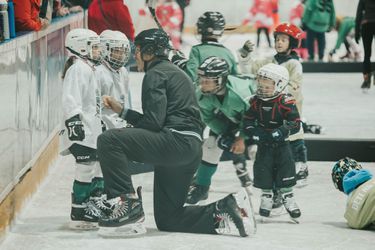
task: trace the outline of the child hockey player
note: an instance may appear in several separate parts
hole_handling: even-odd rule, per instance
[[[101,215],[101,211],[94,205],[90,197],[94,196],[103,189],[103,181],[100,167],[97,161],[96,148],[96,144],[97,136],[102,132],[100,116],[100,92],[95,74],[94,73],[96,64],[100,63],[102,56],[99,36],[93,31],[86,29],[74,29],[69,32],[66,37],[65,44],[66,49],[72,54],[75,59],[74,63],[68,68],[73,59],[69,58],[64,74],[62,101],[63,105],[63,119],[65,129],[61,132],[62,136],[62,146],[61,155],[72,154],[75,158],[76,163],[74,183],[73,184],[71,216],[72,221],[71,227],[77,229],[84,229],[88,230],[97,228],[98,219]]]
[[[250,97],[255,91],[255,84],[254,79],[248,78],[240,78],[229,75],[229,65],[225,60],[218,57],[209,57],[198,67],[198,79],[197,98],[200,109],[203,122],[210,128],[209,137],[203,142],[203,154],[201,163],[197,171],[195,183],[191,188],[188,195],[186,203],[190,205],[196,205],[199,201],[208,199],[208,192],[212,177],[216,171],[221,156],[224,150],[232,151],[232,158],[236,171],[238,177],[243,187],[249,187],[252,183],[246,168],[246,158],[244,154],[245,146],[245,137],[242,131],[242,116],[249,106],[248,101]]]
[[[100,40],[103,48],[104,60],[97,68],[97,74],[102,96],[106,95],[111,96],[121,103],[125,108],[131,108],[131,101],[129,87],[129,74],[124,66],[127,62],[130,56],[130,44],[125,34],[119,31],[105,30],[100,35]],[[104,108],[102,112],[102,119],[107,129],[120,128],[127,126],[123,119],[119,118],[117,114],[110,109]]]
[[[259,144],[254,164],[254,187],[262,189],[261,199],[261,203],[259,211],[260,216],[269,217],[273,206],[273,188],[280,190],[283,204],[292,219],[300,217],[301,213],[295,201],[292,187],[296,184],[295,175],[295,168],[292,154],[288,139],[289,135],[298,132],[301,125],[299,114],[292,96],[283,92],[289,81],[289,75],[287,70],[282,66],[271,63],[260,68],[257,75],[258,88],[255,96],[250,99],[250,109],[245,113],[244,120],[244,132]]]
[[[239,66],[243,74],[244,73],[249,73],[256,74],[261,67],[269,63],[276,63],[286,68],[289,74],[289,82],[287,88],[288,93],[292,94],[296,101],[297,108],[300,115],[302,114],[302,105],[303,101],[302,90],[302,66],[297,55],[293,49],[298,48],[301,31],[297,26],[287,23],[283,23],[276,27],[274,32],[275,42],[275,47],[277,54],[273,57],[256,60],[252,60],[250,53],[252,52],[253,48],[251,41],[246,41],[243,47],[239,51]],[[296,164],[297,181],[300,186],[306,185],[306,179],[308,175],[307,158],[307,150],[305,146],[302,125],[300,131],[289,138]]]
[[[229,75],[235,75],[238,73],[235,59],[233,54],[224,46],[218,42],[224,31],[225,24],[225,20],[223,15],[219,12],[208,11],[198,18],[197,24],[197,32],[201,37],[201,44],[193,46],[190,52],[188,61],[181,53],[178,53],[172,57],[172,62],[184,70],[191,78],[195,83],[198,77],[197,72],[198,67],[202,64],[205,59],[211,56],[216,56],[226,60],[229,66]]]
[[[340,160],[333,166],[331,175],[333,183],[338,190],[348,195],[348,200],[344,217],[351,228],[358,229],[365,229],[372,226],[374,230],[375,222],[375,180],[372,175],[368,170],[362,169],[361,165],[351,158],[346,157],[346,158]]]

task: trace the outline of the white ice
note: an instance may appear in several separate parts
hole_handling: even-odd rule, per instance
[[[349,229],[343,217],[347,197],[335,189],[330,178],[330,172],[333,162],[309,162],[309,185],[302,189],[295,189],[296,199],[302,211],[302,216],[298,225],[288,223],[287,220],[264,224],[258,224],[258,231],[255,236],[247,238],[228,236],[161,232],[157,230],[153,216],[152,192],[153,188],[153,173],[136,175],[133,179],[135,186],[142,184],[147,233],[144,237],[128,239],[104,239],[99,237],[96,232],[76,232],[68,229],[70,209],[70,195],[74,171],[72,157],[58,158],[48,176],[9,230],[5,239],[0,245],[1,250],[44,250],[81,249],[102,250],[111,249],[188,250],[271,249],[374,249],[375,232]],[[359,88],[362,79],[360,73],[305,74],[304,79],[303,92],[305,97],[304,114],[309,122],[323,125],[326,129],[326,133],[320,136],[326,138],[375,138],[375,86],[367,94],[363,94]],[[209,202],[214,201],[241,188],[230,162],[222,162],[212,181]],[[140,92],[142,73],[131,73],[131,87],[133,91],[133,101],[136,108],[140,108]],[[228,37],[226,42],[230,45],[241,43],[246,37]],[[253,200],[256,212],[259,207],[259,190],[254,190]],[[375,173],[375,163],[362,163],[363,167]],[[253,163],[249,160],[250,172]],[[309,137],[317,135],[306,135]]]

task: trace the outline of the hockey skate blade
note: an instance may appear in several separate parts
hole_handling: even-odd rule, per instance
[[[279,216],[274,216],[266,217],[260,216],[260,220],[259,220],[262,224],[275,223],[286,223],[295,224],[299,224],[299,222],[297,218],[293,218],[288,215],[281,215]]]
[[[98,235],[104,238],[124,238],[137,237],[146,233],[147,231],[143,223],[132,223],[134,224],[129,224],[119,227],[99,227]]]
[[[98,230],[99,228],[98,223],[96,222],[77,221],[76,221],[71,221],[69,224],[69,228],[75,230],[83,231],[87,231]]]
[[[241,210],[241,212],[244,216],[243,221],[245,227],[245,231],[247,235],[252,235],[256,234],[257,228],[256,219],[255,221],[254,211],[251,199],[248,193],[248,189],[246,188],[242,188],[238,193],[234,194],[237,203]]]

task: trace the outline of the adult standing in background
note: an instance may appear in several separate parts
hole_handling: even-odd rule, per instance
[[[125,34],[129,40],[134,41],[134,34],[135,32],[132,19],[128,7],[124,4],[123,0],[93,0],[88,9],[88,25],[89,29],[94,31],[99,34],[105,30],[109,29],[112,30],[119,31]]]
[[[302,25],[303,29],[307,31],[307,45],[309,56],[309,60],[313,61],[315,53],[314,52],[314,45],[316,39],[318,43],[318,51],[319,61],[323,60],[326,43],[325,36],[325,32],[328,32],[334,28],[335,22],[335,10],[333,0],[307,0],[305,7],[304,13],[302,19]]]
[[[371,47],[373,38],[375,34],[375,0],[360,0],[358,4],[356,17],[355,32],[355,39],[358,44],[361,36],[363,40],[364,53],[363,70],[363,82],[361,87],[365,92],[370,88],[371,84],[371,60],[370,62],[371,54]],[[375,78],[374,83],[375,85]]]
[[[185,8],[190,4],[190,0],[176,0],[177,4],[180,6],[182,14],[182,22],[180,24],[180,30],[181,34],[180,39],[180,43],[182,43],[182,35],[184,27],[185,17]]]
[[[16,31],[38,31],[46,27],[49,23],[47,19],[39,18],[40,6],[40,0],[14,0],[15,17]]]

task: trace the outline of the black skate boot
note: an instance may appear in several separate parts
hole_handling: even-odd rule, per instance
[[[371,85],[371,74],[369,73],[365,74],[363,74],[363,79],[364,79],[362,84],[361,87],[363,91],[363,92],[367,92],[370,89]]]
[[[98,229],[98,222],[99,220],[103,215],[102,211],[98,208],[96,206],[93,202],[89,200],[85,202],[80,203],[76,202],[75,201],[73,194],[72,195],[72,203],[71,212],[70,216],[72,221],[71,221],[69,226],[71,229],[82,230],[93,230]]]
[[[142,205],[141,187],[137,188],[138,199],[121,196],[120,199],[116,199],[117,203],[112,206],[113,208],[112,212],[108,216],[104,216],[99,219],[99,227],[120,227],[125,225],[134,223],[143,222],[145,217],[144,212]]]
[[[261,195],[261,202],[260,206],[259,213],[260,216],[269,217],[272,209],[273,203],[273,192],[267,192],[263,191]]]
[[[249,235],[254,229],[252,228],[256,225],[252,225],[250,217],[251,212],[249,209],[240,207],[239,203],[236,199],[242,200],[247,198],[241,197],[236,198],[234,194],[231,194],[220,200],[215,203],[215,209],[214,216],[216,232],[219,234],[236,235],[240,235],[241,237],[245,237]],[[246,196],[248,195],[243,192],[237,195],[242,195]]]
[[[295,219],[300,217],[301,216],[301,212],[296,203],[294,197],[293,192],[290,192],[282,194],[283,199],[283,203],[285,208],[289,214],[291,218]]]
[[[296,179],[297,183],[296,187],[303,187],[307,185],[307,178],[309,174],[308,169],[308,167],[306,163],[302,162],[297,162],[295,163],[296,169]]]
[[[191,187],[186,200],[186,205],[197,205],[202,201],[208,199],[208,196],[209,186],[205,186],[196,184]]]

